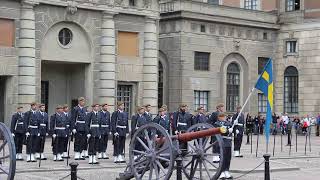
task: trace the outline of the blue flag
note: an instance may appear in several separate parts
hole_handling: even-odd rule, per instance
[[[270,130],[270,125],[272,120],[273,100],[273,85],[272,64],[272,60],[271,57],[265,66],[264,69],[261,74],[255,86],[255,88],[261,91],[267,98],[267,110],[265,126],[265,134],[267,142],[268,144],[269,140]]]

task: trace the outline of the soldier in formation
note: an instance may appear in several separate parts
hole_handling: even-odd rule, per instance
[[[238,106],[237,109],[237,113],[234,114],[232,118],[232,124],[234,124],[234,156],[237,157],[243,157],[240,153],[241,146],[243,137],[244,127],[244,114],[242,113],[240,113],[242,107],[240,106]],[[238,120],[237,118],[238,116]]]
[[[11,122],[11,132],[14,139],[16,150],[16,160],[23,160],[22,153],[23,145],[24,139],[25,141],[26,125],[24,119],[23,107],[19,106],[17,109],[17,112],[13,114]]]
[[[48,135],[49,131],[49,127],[48,114],[45,112],[46,108],[44,104],[40,104],[39,107],[39,111],[37,112],[38,120],[38,130],[39,130],[36,143],[36,159],[46,160],[46,156],[45,158],[44,153],[45,140]]]

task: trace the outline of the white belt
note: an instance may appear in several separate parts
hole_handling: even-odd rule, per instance
[[[91,127],[99,127],[99,124],[93,124],[91,125],[89,126]]]
[[[38,126],[34,126],[30,125],[27,127],[32,128],[38,128]]]
[[[232,139],[232,137],[229,137],[223,136],[224,139]]]
[[[140,128],[138,127],[135,128],[136,130]]]
[[[243,126],[243,124],[236,124],[239,126]]]
[[[22,122],[18,122],[20,123],[16,123],[20,125],[25,123]]]
[[[109,127],[109,125],[101,125],[101,127]]]
[[[75,121],[78,123],[85,123],[85,121]]]
[[[178,122],[178,126],[179,125],[187,126],[187,123],[184,123]]]
[[[46,124],[40,124],[40,126],[42,126],[46,127]]]
[[[65,130],[65,127],[55,127],[55,130]]]
[[[119,126],[118,124],[117,128],[127,129],[126,128],[128,127],[124,126]]]

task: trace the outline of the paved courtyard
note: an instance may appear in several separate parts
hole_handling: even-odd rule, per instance
[[[297,135],[298,145],[296,153],[295,135],[293,135],[291,153],[289,156],[289,151],[290,147],[286,145],[287,136],[283,136],[283,146],[281,152],[281,137],[279,134],[276,138],[275,156],[271,158],[270,162],[271,174],[271,179],[278,180],[288,179],[293,180],[309,180],[318,179],[315,177],[320,177],[320,137],[312,135],[311,140],[311,153],[309,147],[309,142],[307,148],[306,155],[305,154],[305,137],[301,135]],[[257,136],[254,134],[253,138],[252,154],[251,151],[251,145],[246,145],[246,137],[243,141],[242,152],[245,158],[232,158],[231,171],[234,177],[243,180],[253,180],[264,179],[264,164],[251,172],[250,171],[264,161],[262,155],[266,153],[265,136],[259,136],[259,148],[256,158],[256,148]],[[49,160],[42,161],[40,169],[37,163],[17,162],[17,172],[15,178],[17,180],[55,180],[60,179],[68,175],[70,171],[65,162],[53,162],[51,152],[51,139],[47,139],[46,144],[46,155]],[[120,172],[124,171],[126,164],[114,164],[111,159],[107,160],[100,160],[100,165],[88,165],[87,160],[83,161],[79,161],[79,169],[78,174],[82,179],[89,180],[95,180],[116,179],[116,178]],[[270,136],[269,154],[272,155],[273,143],[273,136]],[[112,145],[109,141],[109,156],[111,155]],[[175,179],[175,172],[174,172],[171,179]],[[250,173],[244,176],[241,175],[250,172]],[[127,146],[129,145],[129,141],[127,141]],[[70,162],[74,161],[72,158]]]

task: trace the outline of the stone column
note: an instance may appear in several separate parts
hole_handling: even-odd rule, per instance
[[[19,68],[18,79],[18,105],[26,105],[36,100],[36,71],[35,48],[35,18],[34,7],[35,3],[26,1],[22,1],[21,8],[20,26],[19,47],[19,59],[18,64]]]
[[[116,78],[115,45],[115,29],[114,16],[115,14],[111,12],[104,12],[103,15],[101,31],[101,51],[100,72],[100,76],[99,99],[99,103],[109,103],[107,104],[111,107],[111,111],[115,105],[116,91]]]
[[[157,112],[158,92],[158,30],[157,19],[147,17],[145,22],[144,41],[144,48],[143,71],[143,104],[151,104],[152,108],[152,112],[153,114]]]

